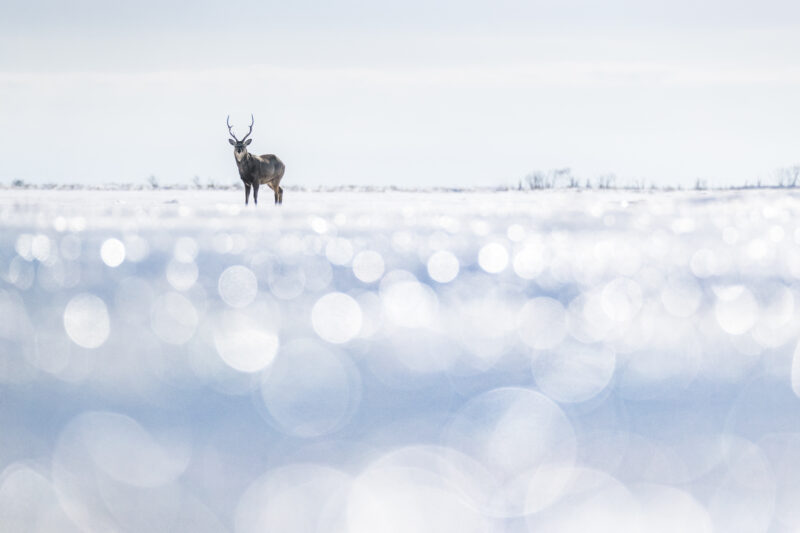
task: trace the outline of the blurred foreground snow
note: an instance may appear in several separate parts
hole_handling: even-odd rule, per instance
[[[795,354],[800,324],[800,195],[783,191],[640,193],[612,191],[545,191],[537,193],[287,193],[283,208],[243,206],[242,191],[182,191],[128,192],[2,191],[0,218],[0,531],[381,532],[796,531],[800,526],[800,360]]]

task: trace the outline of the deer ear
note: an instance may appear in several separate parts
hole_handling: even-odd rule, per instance
[[[252,139],[248,139],[245,143],[245,146],[249,145],[252,141]]]
[[[235,143],[232,139],[228,139],[228,140],[231,145],[235,145]]]

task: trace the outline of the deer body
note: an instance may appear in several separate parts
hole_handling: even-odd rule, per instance
[[[285,167],[282,161],[276,156],[272,154],[258,155],[251,154],[246,150],[252,139],[247,139],[251,132],[254,120],[251,120],[250,131],[242,140],[237,139],[232,132],[232,128],[228,122],[229,133],[233,139],[229,139],[230,144],[234,146],[234,154],[241,179],[245,186],[245,203],[248,205],[251,187],[253,191],[254,204],[257,204],[259,185],[267,185],[274,191],[275,204],[281,204],[283,190],[280,186],[280,182],[284,174]]]

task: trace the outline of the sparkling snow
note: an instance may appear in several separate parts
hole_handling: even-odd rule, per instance
[[[0,531],[381,532],[794,531],[800,523],[800,194],[783,190],[656,192],[639,191],[443,192],[287,192],[283,207],[243,205],[242,191],[77,191],[3,190],[0,207]]]

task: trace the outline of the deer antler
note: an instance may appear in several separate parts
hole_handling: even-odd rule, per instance
[[[252,114],[251,115],[251,125],[250,123],[248,134],[245,135],[240,142],[244,142],[250,135],[252,133],[252,129],[254,124],[254,118]]]
[[[229,114],[226,120],[226,123],[229,130],[229,132],[231,136],[236,142],[240,142],[236,137],[233,132],[232,130],[232,126],[229,123]]]

